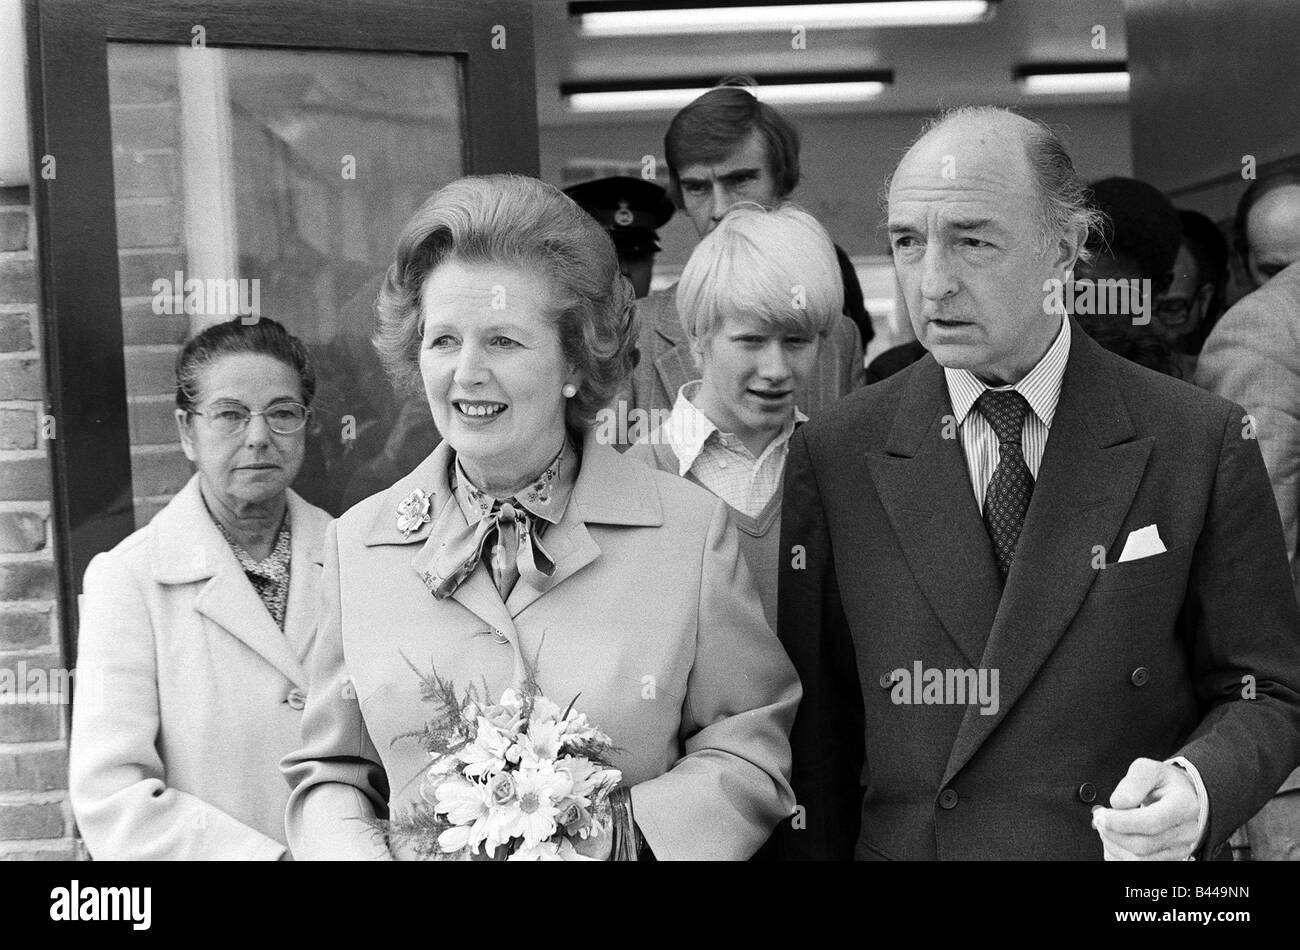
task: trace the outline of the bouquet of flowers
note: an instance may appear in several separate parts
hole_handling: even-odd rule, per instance
[[[458,697],[454,686],[434,673],[425,677],[407,660],[421,680],[421,700],[437,705],[439,714],[422,729],[397,737],[417,739],[431,761],[420,782],[421,802],[405,813],[371,823],[392,841],[410,845],[419,859],[469,859],[476,855],[509,860],[584,860],[572,841],[612,832],[609,797],[623,777],[606,759],[613,748],[610,738],[596,729],[575,707],[577,696],[563,710],[530,681],[520,690],[506,689],[496,703],[486,704],[473,688]]]

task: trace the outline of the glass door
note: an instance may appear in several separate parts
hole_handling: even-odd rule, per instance
[[[392,483],[432,450],[438,436],[423,400],[397,401],[369,342],[375,331],[374,302],[401,226],[430,192],[465,172],[460,64],[454,56],[239,48],[205,48],[114,42],[108,45],[108,76],[135,525],[145,525],[189,477],[190,467],[176,440],[172,367],[183,340],[216,321],[271,317],[308,344],[319,377],[305,465],[294,487],[308,500],[337,515],[352,503]]]
[[[531,11],[526,0],[489,0],[477,3],[393,0],[266,0],[258,4],[148,0],[27,0],[29,76],[45,353],[58,438],[52,442],[55,527],[65,651],[74,658],[77,595],[87,562],[150,519],[191,476],[172,422],[175,358],[186,338],[212,323],[237,317],[273,317],[306,342],[320,378],[305,466],[294,488],[334,514],[395,480],[432,449],[438,436],[422,400],[398,400],[368,343],[375,329],[374,301],[402,224],[430,192],[463,173],[538,172]]]

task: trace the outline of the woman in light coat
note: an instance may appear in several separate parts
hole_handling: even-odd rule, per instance
[[[745,859],[791,811],[788,733],[800,693],[791,665],[763,616],[723,503],[698,487],[625,458],[597,438],[592,422],[630,370],[635,334],[632,292],[604,231],[560,191],[529,178],[495,176],[457,180],[431,197],[406,226],[380,298],[380,349],[399,384],[422,387],[444,440],[414,472],[345,513],[327,534],[321,618],[301,748],[284,762],[294,790],[288,806],[288,837],[297,857],[387,859],[394,851],[364,820],[388,817],[417,805],[428,759],[418,742],[400,737],[434,717],[406,660],[463,688],[475,684],[493,700],[531,675],[546,696],[562,705],[572,700],[614,743],[613,763],[623,774],[616,853],[607,834],[577,844],[589,858]]]
[[[210,327],[187,343],[177,362],[177,422],[184,451],[198,470],[182,491],[146,526],[91,562],[85,577],[69,769],[70,801],[83,838],[96,859],[282,859],[288,856],[282,819],[288,793],[277,763],[299,743],[299,726],[309,687],[304,662],[311,645],[325,530],[331,518],[288,489],[303,460],[305,430],[316,382],[304,346],[275,321],[263,319],[246,326],[240,319]]]

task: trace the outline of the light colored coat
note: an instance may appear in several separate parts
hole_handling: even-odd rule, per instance
[[[342,515],[327,535],[321,623],[311,672],[314,686],[303,721],[303,747],[283,763],[294,789],[288,808],[289,841],[297,858],[388,858],[388,848],[358,820],[406,809],[416,802],[427,758],[414,740],[396,738],[433,718],[436,708],[420,701],[420,684],[405,657],[424,674],[434,670],[462,690],[474,683],[495,698],[522,679],[526,657],[544,694],[560,704],[572,701],[621,748],[613,757],[631,791],[635,820],[659,859],[743,859],[753,854],[792,807],[788,734],[801,691],[790,662],[766,622],[723,503],[699,487],[627,459],[588,434],[577,480],[562,518],[542,538],[558,567],[552,587],[541,594],[521,579],[503,603],[482,564],[448,600],[436,601],[421,580],[441,538],[467,522],[449,491],[447,474],[453,451],[445,441],[410,475]],[[432,522],[404,538],[394,522],[397,504],[417,487],[431,494]]]
[[[1282,522],[1292,573],[1293,589],[1300,603],[1300,263],[1295,263],[1237,303],[1216,324],[1203,347],[1195,378],[1197,384],[1241,405],[1252,418],[1251,426],[1258,440]],[[1300,853],[1300,771],[1296,769],[1279,790],[1291,795],[1277,798],[1266,807],[1290,816],[1289,820],[1251,823],[1252,848],[1257,858],[1280,852]],[[1261,839],[1267,828],[1290,826],[1289,840],[1281,844],[1276,833],[1266,835],[1275,841],[1266,845]]]
[[[1216,324],[1202,348],[1195,379],[1197,385],[1240,404],[1254,418],[1252,427],[1265,461],[1281,519],[1289,556],[1292,560],[1293,587],[1300,601],[1300,375],[1300,262],[1283,270],[1261,288],[1240,300]]]
[[[85,577],[69,770],[70,799],[79,827],[93,857],[100,859],[279,859],[287,854],[282,820],[289,791],[278,768],[279,759],[299,745],[300,723],[308,682],[303,660],[310,650],[321,565],[321,548],[330,516],[288,491],[292,546],[286,630],[280,631],[206,510],[196,476],[149,524],[91,562]]]

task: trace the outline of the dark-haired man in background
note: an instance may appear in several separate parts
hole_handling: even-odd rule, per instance
[[[708,234],[731,206],[746,200],[770,207],[787,198],[799,183],[799,132],[775,109],[759,100],[747,85],[720,85],[697,98],[676,114],[665,136],[665,152],[670,178],[669,196],[690,218],[700,237]],[[650,294],[638,303],[640,359],[624,397],[629,409],[670,411],[683,384],[700,377],[677,311],[674,286]],[[808,384],[795,395],[799,407],[811,417],[864,383],[863,347],[871,337],[870,321],[864,308],[843,318],[823,343]],[[862,292],[846,255],[839,257],[848,300],[861,306]]]
[[[1222,312],[1227,279],[1228,253],[1226,241],[1213,221],[1196,211],[1179,210],[1182,238],[1169,283],[1157,301],[1152,325],[1168,346],[1183,378],[1192,381],[1197,360],[1206,339]]]
[[[1090,281],[1096,289],[1092,306],[1071,311],[1083,330],[1104,348],[1135,363],[1168,375],[1179,374],[1170,348],[1159,333],[1152,315],[1157,297],[1168,289],[1181,238],[1181,224],[1175,207],[1156,187],[1136,179],[1116,176],[1096,181],[1089,189],[1090,203],[1104,216],[1100,225],[1088,238],[1085,255],[1076,263],[1075,278],[1078,288]],[[1116,297],[1101,290],[1106,281],[1119,281],[1137,291]],[[1110,313],[1109,304],[1117,301],[1122,306]]]

